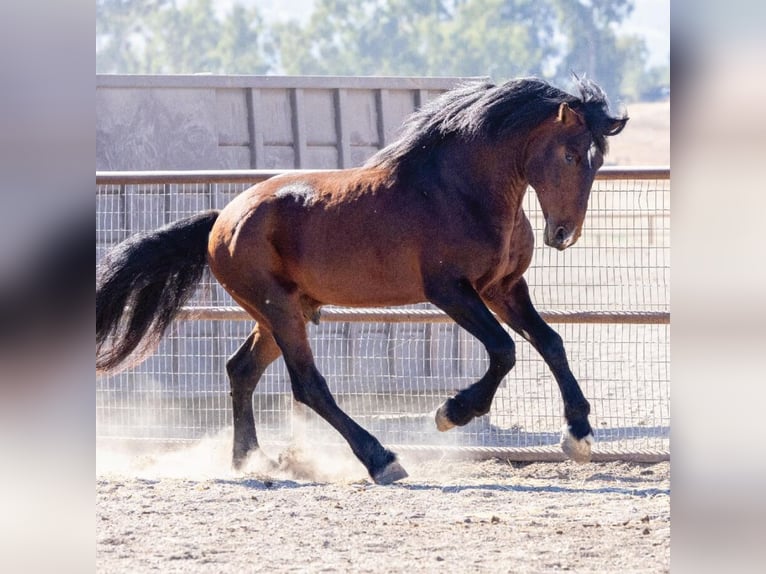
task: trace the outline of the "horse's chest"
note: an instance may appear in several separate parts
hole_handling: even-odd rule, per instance
[[[480,289],[488,289],[495,285],[513,283],[521,277],[528,267],[531,261],[534,245],[534,237],[532,228],[525,216],[517,220],[511,231],[495,245],[491,256],[487,261],[486,267],[477,285]]]

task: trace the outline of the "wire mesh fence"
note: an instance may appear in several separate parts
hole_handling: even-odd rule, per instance
[[[669,360],[670,184],[667,170],[625,171],[604,169],[595,183],[582,236],[576,246],[561,253],[542,246],[542,216],[533,191],[525,197],[525,209],[537,234],[534,258],[526,277],[536,306],[563,337],[572,368],[592,406],[592,422],[597,442],[594,452],[626,458],[639,453],[669,454]],[[342,408],[386,444],[410,447],[498,449],[509,456],[557,452],[563,407],[556,383],[545,364],[527,342],[517,336],[517,365],[502,383],[489,414],[448,433],[437,432],[431,412],[450,394],[474,382],[487,368],[486,352],[476,340],[435,311],[354,317],[329,308],[319,325],[308,326],[317,364]],[[172,441],[197,439],[232,425],[225,362],[254,326],[213,279],[207,275],[183,319],[177,321],[154,355],[128,371],[97,379],[97,437]],[[183,183],[172,183],[167,174],[123,179],[105,174],[97,179],[97,260],[111,246],[139,231],[148,230],[210,208],[220,208],[249,185],[230,176],[198,176],[203,183],[191,183],[195,174],[184,174]],[[256,422],[262,442],[288,442],[301,432],[331,442],[341,439],[315,416],[297,425],[287,372],[280,358],[267,370],[254,395]],[[413,309],[432,310],[427,304]]]

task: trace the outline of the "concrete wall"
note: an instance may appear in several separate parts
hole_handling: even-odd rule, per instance
[[[266,76],[212,76],[206,75],[154,76],[96,75],[97,170],[121,170],[341,168],[359,165],[377,150],[391,141],[404,118],[427,100],[456,85],[460,78],[294,77]]]

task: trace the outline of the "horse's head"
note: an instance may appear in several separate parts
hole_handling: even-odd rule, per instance
[[[602,109],[599,116],[594,118],[591,110],[582,109],[578,110],[565,103],[561,103],[555,116],[538,127],[532,135],[527,150],[526,171],[527,179],[536,192],[545,218],[544,240],[546,245],[562,250],[574,244],[580,236],[593,181],[597,170],[601,167],[606,149],[605,136],[618,134],[625,126],[628,118],[610,118]]]

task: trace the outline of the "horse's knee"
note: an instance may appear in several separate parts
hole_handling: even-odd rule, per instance
[[[495,349],[489,350],[491,365],[495,368],[498,373],[502,373],[501,377],[509,372],[514,366],[516,361],[516,354],[515,345],[509,337],[503,345]]]
[[[542,344],[541,353],[540,354],[553,360],[566,356],[563,340],[561,336],[552,330],[546,339]]]

